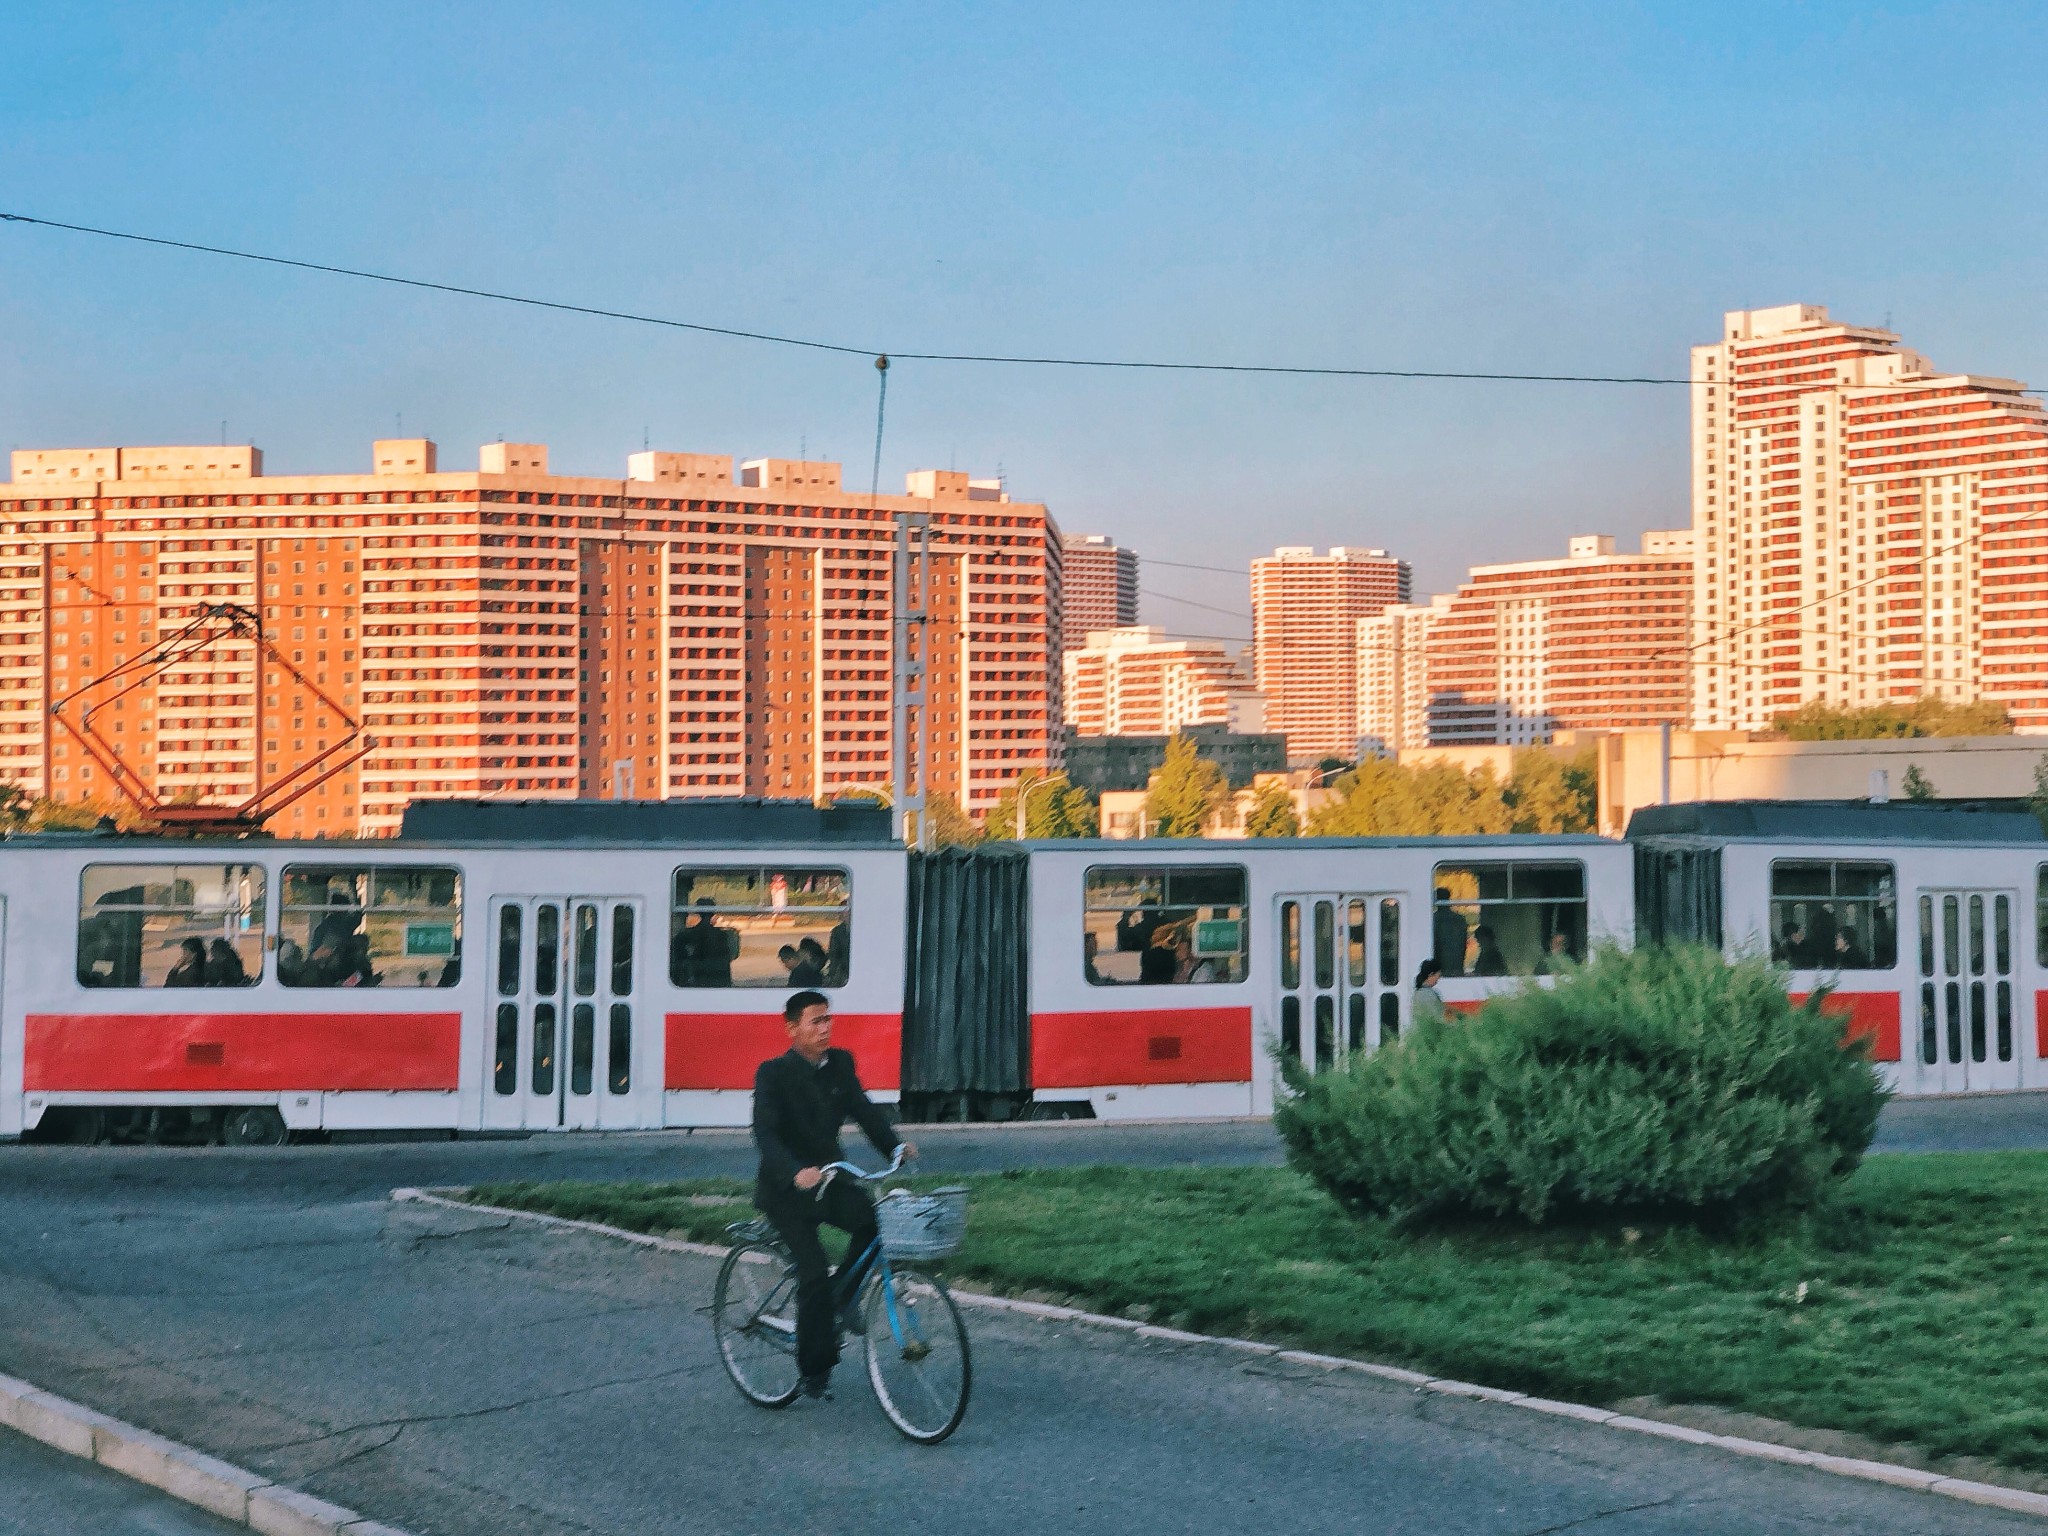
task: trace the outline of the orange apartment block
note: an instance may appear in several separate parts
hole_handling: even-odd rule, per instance
[[[2020,731],[2048,731],[2048,407],[2013,379],[1943,371],[1883,329],[1834,321],[1824,306],[1791,305],[1725,314],[1722,338],[1692,350],[1693,499],[1696,567],[1691,716],[1699,728],[1761,729],[1811,697],[1854,707],[1934,694],[2004,703]]]
[[[1287,735],[1289,762],[1312,764],[1327,755],[1351,760],[1359,751],[1357,623],[1410,600],[1413,579],[1409,564],[1382,550],[1336,547],[1323,556],[1306,547],[1284,547],[1251,562],[1255,684],[1267,700],[1266,729]]]
[[[257,610],[272,643],[364,725],[377,746],[361,764],[288,809],[273,828],[284,835],[388,834],[414,796],[829,796],[886,787],[890,776],[892,558],[899,510],[932,516],[930,789],[981,811],[1021,772],[1058,766],[1061,540],[1047,510],[950,471],[913,472],[904,497],[847,494],[837,464],[729,457],[655,452],[632,455],[624,479],[551,475],[544,444],[487,444],[475,472],[441,472],[431,441],[378,441],[368,475],[266,476],[258,449],[178,447],[16,451],[0,499],[0,781],[73,802],[111,796],[104,775],[48,716],[49,704],[189,622],[208,602]],[[100,716],[102,728],[163,796],[240,800],[339,736],[343,724],[243,643],[212,648]]]
[[[1265,702],[1253,689],[1243,667],[1220,642],[1169,639],[1158,627],[1134,627],[1091,630],[1087,645],[1065,651],[1063,705],[1066,723],[1078,736],[1173,735],[1195,725],[1221,725],[1235,733],[1263,732]]]
[[[1474,567],[1456,593],[1433,606],[1425,635],[1427,745],[1541,745],[1559,730],[1611,730],[1685,722],[1687,706],[1688,637],[1693,571],[1690,530],[1646,532],[1640,554],[1617,553],[1611,536],[1590,535],[1571,538],[1566,558]]]
[[[1136,551],[1120,546],[1105,535],[1069,533],[1063,536],[1063,579],[1064,647],[1070,650],[1086,646],[1091,633],[1136,626],[1139,615],[1139,563]]]

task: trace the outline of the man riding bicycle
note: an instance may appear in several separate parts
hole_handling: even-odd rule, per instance
[[[848,1327],[858,1329],[858,1274],[847,1273],[876,1237],[876,1218],[871,1198],[851,1180],[833,1181],[820,1193],[824,1165],[843,1159],[839,1130],[851,1117],[880,1154],[890,1155],[900,1143],[882,1110],[864,1094],[851,1053],[831,1047],[832,1013],[826,996],[806,989],[790,996],[782,1012],[791,1049],[758,1067],[754,1084],[753,1134],[760,1156],[754,1203],[775,1226],[794,1260],[798,1277],[796,1339],[802,1392],[812,1398],[826,1397],[830,1373],[839,1358],[839,1314],[845,1313]],[[831,1271],[817,1230],[827,1223],[849,1234],[847,1257],[836,1275]],[[905,1154],[915,1156],[915,1146],[904,1142]]]

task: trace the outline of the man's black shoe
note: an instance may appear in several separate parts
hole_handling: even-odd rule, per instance
[[[829,1373],[802,1376],[800,1380],[800,1391],[804,1397],[816,1400],[827,1401],[832,1400]]]

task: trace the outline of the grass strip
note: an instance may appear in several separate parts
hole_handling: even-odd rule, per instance
[[[1190,1329],[1252,1337],[1384,1361],[1534,1394],[1603,1404],[1642,1396],[1709,1405],[2038,1472],[2048,1465],[2048,1152],[1884,1156],[1868,1160],[1828,1210],[1760,1230],[1401,1231],[1384,1222],[1354,1220],[1292,1170],[1089,1168],[1015,1171],[960,1180],[974,1191],[967,1243],[946,1270],[989,1288]],[[662,1184],[530,1183],[478,1186],[474,1200],[708,1241],[722,1241],[726,1224],[753,1214],[737,1180]]]

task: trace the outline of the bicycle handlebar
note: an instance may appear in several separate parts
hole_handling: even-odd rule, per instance
[[[814,1199],[821,1199],[835,1176],[842,1172],[863,1182],[878,1182],[894,1175],[901,1169],[906,1157],[906,1148],[899,1142],[887,1167],[877,1171],[865,1170],[850,1162],[840,1161],[825,1165],[821,1170],[822,1176],[814,1192]]]

